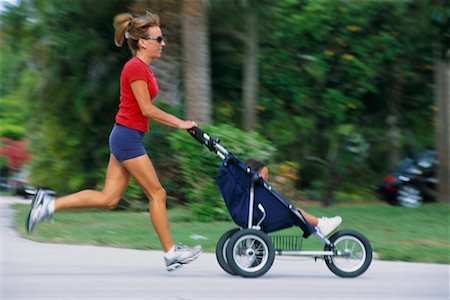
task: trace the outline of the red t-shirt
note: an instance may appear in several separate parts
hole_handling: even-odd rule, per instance
[[[117,124],[143,132],[148,132],[148,127],[149,119],[142,114],[137,101],[131,89],[131,82],[138,80],[144,80],[147,84],[151,99],[153,100],[156,96],[158,92],[158,85],[156,79],[148,65],[147,65],[137,57],[133,57],[123,67],[120,78],[120,100],[119,109],[115,119]]]

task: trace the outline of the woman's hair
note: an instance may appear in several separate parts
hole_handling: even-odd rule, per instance
[[[146,11],[144,15],[136,17],[128,13],[124,13],[116,15],[114,19],[113,25],[115,29],[115,42],[116,46],[121,47],[125,38],[132,53],[135,55],[137,50],[139,49],[138,44],[138,39],[148,37],[147,30],[149,27],[160,26],[160,19],[158,15]]]
[[[256,172],[260,172],[266,165],[261,161],[250,158],[245,161],[245,164],[252,170]]]

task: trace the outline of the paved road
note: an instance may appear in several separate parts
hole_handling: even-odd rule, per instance
[[[449,299],[449,265],[374,261],[368,271],[360,277],[352,279],[345,279],[337,277],[330,272],[322,261],[315,262],[308,258],[277,257],[273,266],[265,276],[254,279],[246,279],[227,275],[218,265],[213,254],[205,253],[195,262],[171,273],[165,271],[161,252],[121,249],[102,247],[36,243],[22,238],[12,229],[11,221],[14,213],[9,206],[11,198],[4,197],[0,199],[1,259],[1,299],[56,299],[60,300],[71,299],[124,299],[128,300],[141,299],[187,300],[202,299],[208,300],[221,299],[393,299]]]

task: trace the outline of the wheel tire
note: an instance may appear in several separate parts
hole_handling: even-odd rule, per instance
[[[243,277],[259,277],[266,273],[271,267],[274,261],[275,256],[275,252],[272,241],[270,239],[265,233],[258,230],[250,229],[243,229],[232,235],[226,249],[226,256],[228,264],[235,273]]]
[[[325,256],[325,262],[327,266],[332,272],[338,276],[347,278],[356,277],[364,273],[370,265],[372,260],[372,248],[367,238],[360,233],[352,230],[345,230],[334,233],[329,239],[334,246],[334,249],[329,245],[325,245],[324,251],[338,251],[343,255]]]
[[[230,240],[231,236],[240,230],[240,229],[236,228],[228,231],[222,235],[217,243],[216,248],[216,258],[219,264],[224,271],[232,275],[237,275],[237,273],[233,271],[229,265],[226,258],[226,248]]]
[[[423,194],[418,188],[413,185],[409,184],[404,184],[399,186],[396,196],[396,200],[399,205],[405,207],[412,208],[416,208],[422,205],[424,199],[424,195]]]

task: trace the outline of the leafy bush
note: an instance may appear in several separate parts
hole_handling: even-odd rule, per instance
[[[300,167],[299,163],[290,161],[282,161],[282,162],[269,166],[270,174],[269,180],[272,187],[278,191],[283,197],[289,201],[300,200],[304,197],[300,191],[296,187],[301,178]]]
[[[170,143],[174,157],[179,165],[181,174],[182,184],[182,191],[186,196],[187,202],[197,216],[199,220],[208,221],[220,219],[227,219],[229,216],[222,199],[219,191],[214,182],[220,165],[220,160],[216,155],[200,144],[185,131],[176,131],[169,135]],[[255,132],[246,132],[226,124],[202,126],[202,130],[210,134],[213,138],[220,137],[220,143],[237,157],[242,160],[252,157],[266,161],[270,160],[275,151],[275,149],[270,142]]]

